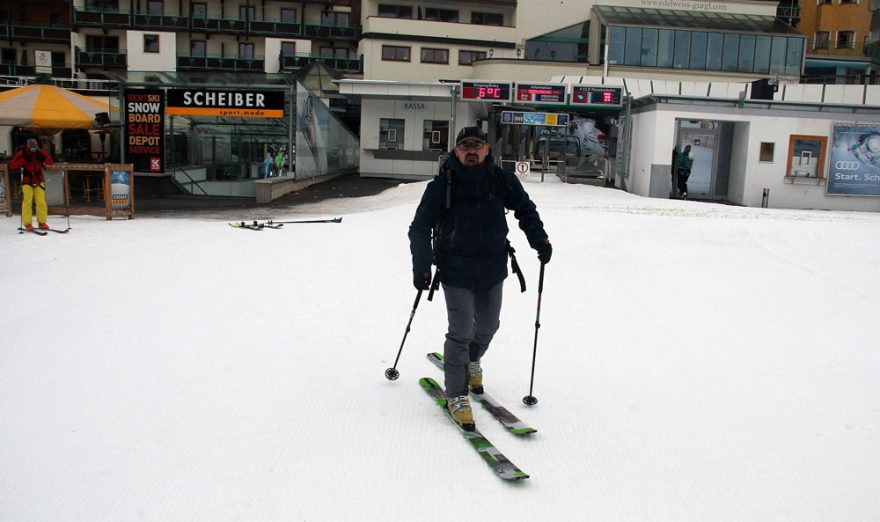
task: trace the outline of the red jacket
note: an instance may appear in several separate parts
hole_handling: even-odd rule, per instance
[[[44,182],[43,167],[54,164],[53,158],[39,149],[34,153],[27,149],[22,149],[15,153],[10,163],[10,169],[14,171],[24,167],[23,173],[22,184],[37,185]]]

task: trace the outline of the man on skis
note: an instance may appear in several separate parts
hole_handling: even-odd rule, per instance
[[[514,174],[496,167],[486,136],[478,127],[466,127],[459,132],[454,151],[441,173],[428,184],[409,229],[414,285],[418,290],[428,290],[431,283],[431,262],[436,262],[446,302],[448,326],[444,348],[445,391],[448,398],[447,407],[457,423],[469,431],[475,427],[467,392],[483,393],[481,360],[499,326],[503,281],[508,275],[506,263],[508,254],[506,209],[512,210],[527,238],[542,263],[550,262],[552,248],[535,206]],[[432,230],[435,245],[432,250]]]

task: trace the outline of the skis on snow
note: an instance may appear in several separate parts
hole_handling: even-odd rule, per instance
[[[229,223],[230,226],[234,228],[239,228],[260,231],[264,229],[279,229],[284,225],[272,225],[255,221],[249,223],[242,221],[237,223]]]
[[[321,223],[342,223],[342,216],[330,219],[303,220],[289,221],[275,221],[271,220],[260,222],[255,220],[249,223],[244,221],[228,224],[234,228],[240,228],[252,230],[261,230],[269,228],[274,229],[280,229],[286,224],[298,224]]]
[[[527,424],[519,419],[507,409],[485,392],[481,394],[471,392],[471,397],[482,405],[486,409],[510,432],[517,435],[525,435],[538,431]],[[440,369],[444,368],[443,356],[438,353],[435,352],[427,354],[427,358]]]
[[[469,431],[463,429],[452,417],[446,406],[447,397],[444,391],[434,379],[426,377],[419,380],[420,384],[425,391],[440,407],[470,445],[474,448],[496,475],[505,480],[520,480],[529,478],[529,475],[522,471],[507,458],[484,436],[476,429]]]

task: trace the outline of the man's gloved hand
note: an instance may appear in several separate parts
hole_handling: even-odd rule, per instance
[[[545,240],[543,244],[539,245],[537,249],[539,259],[542,264],[546,264],[550,261],[552,254],[552,246],[549,241],[550,240]]]
[[[422,273],[414,272],[413,277],[413,281],[414,287],[418,290],[429,290],[431,281],[431,273]]]

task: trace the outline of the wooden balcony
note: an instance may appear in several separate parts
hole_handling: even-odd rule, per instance
[[[342,73],[359,74],[363,74],[363,62],[359,59],[331,58],[315,56],[307,54],[298,54],[294,56],[280,56],[281,70],[293,70],[307,66],[312,63],[318,61],[322,62],[333,69]]]
[[[124,52],[117,50],[81,50],[77,48],[77,64],[82,67],[97,67],[109,69],[127,68],[127,58]]]

